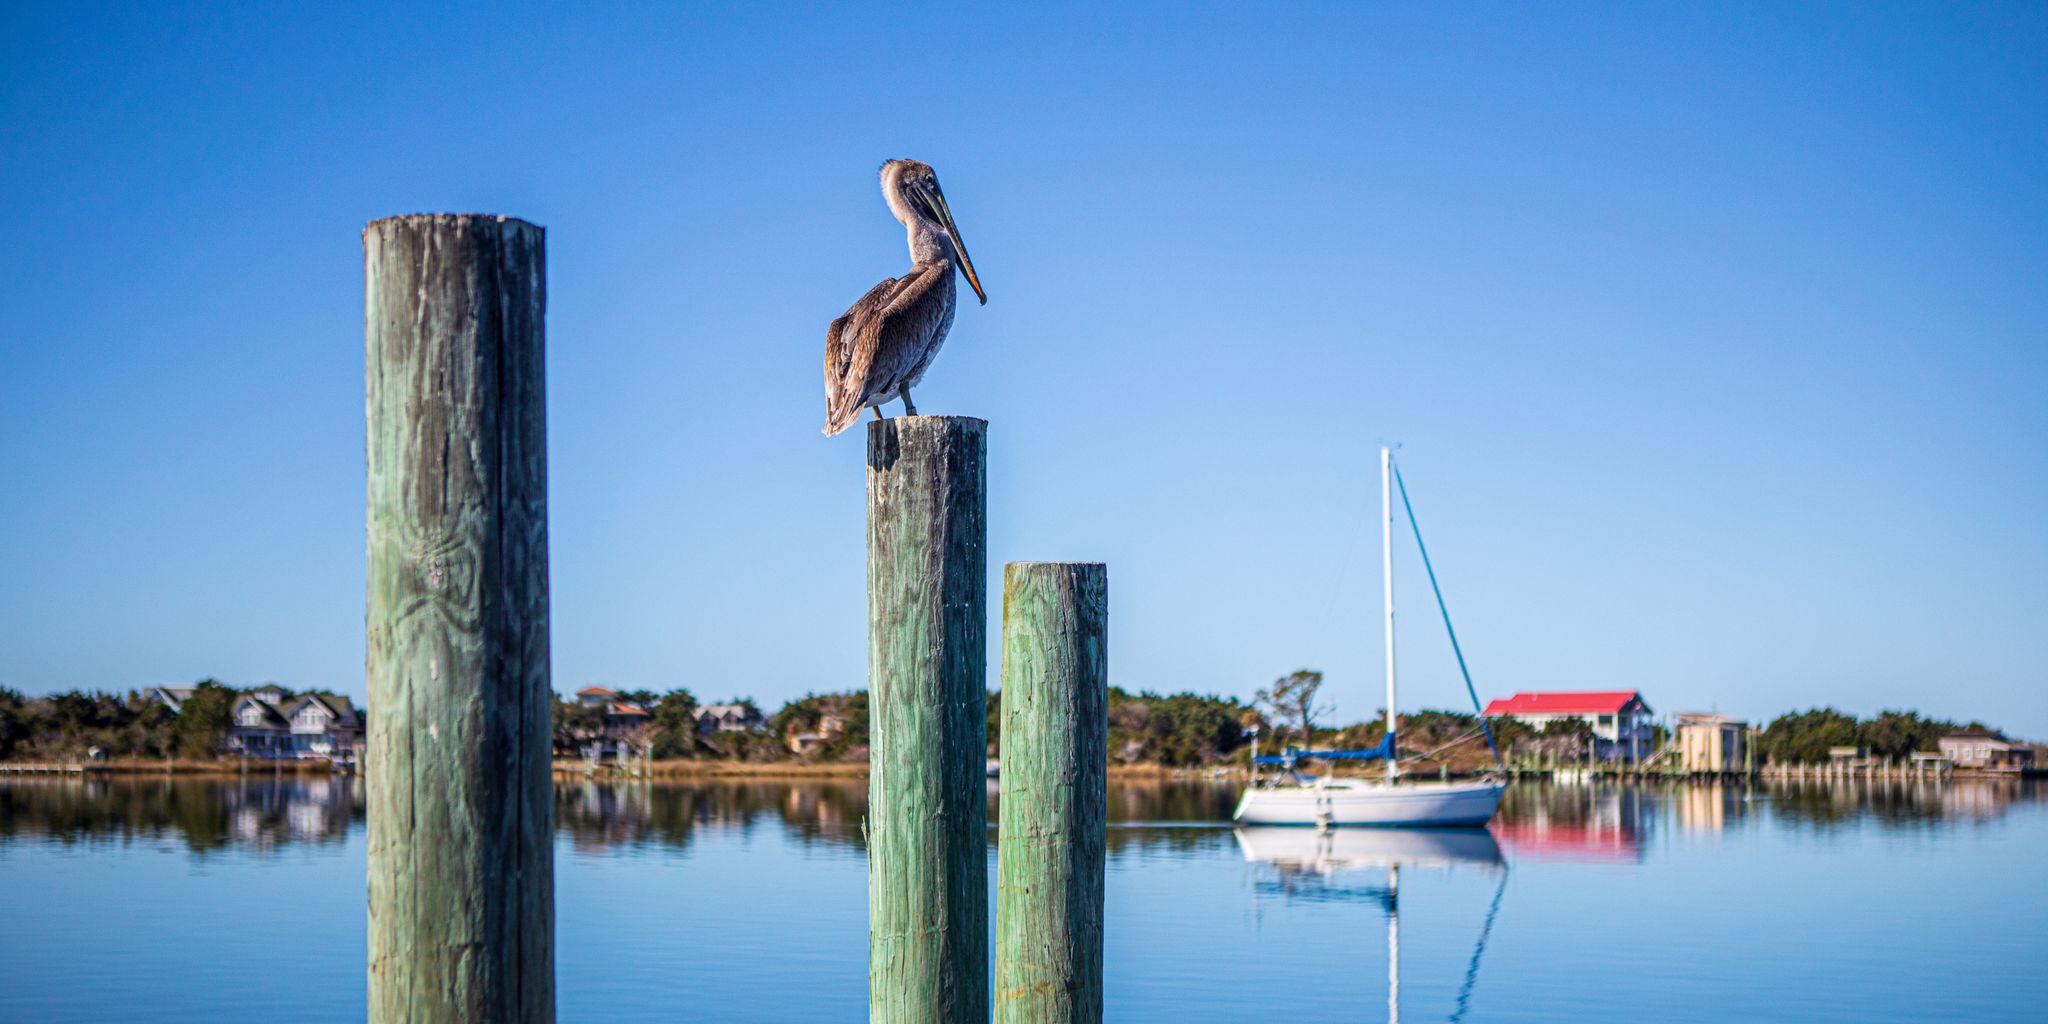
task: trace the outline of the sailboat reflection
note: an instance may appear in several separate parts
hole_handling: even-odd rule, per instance
[[[1491,833],[1482,829],[1308,829],[1284,827],[1240,827],[1234,833],[1247,862],[1274,867],[1278,881],[1258,883],[1257,892],[1295,899],[1372,902],[1384,908],[1388,923],[1388,1022],[1400,1024],[1400,916],[1399,885],[1401,868],[1443,870],[1469,865],[1498,872],[1499,879],[1448,1020],[1455,1024],[1465,1020],[1481,960],[1504,894],[1508,874],[1501,850]],[[1384,886],[1346,884],[1343,875],[1376,869],[1384,871]]]

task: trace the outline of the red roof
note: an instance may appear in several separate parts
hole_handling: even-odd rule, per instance
[[[1616,714],[1632,701],[1640,701],[1638,691],[1589,691],[1582,692],[1517,693],[1512,698],[1491,700],[1483,713],[1487,716],[1520,715]]]
[[[598,686],[590,686],[577,691],[577,696],[607,696],[612,695],[616,692],[610,689]]]
[[[648,716],[652,714],[644,708],[634,704],[624,703],[615,703],[610,706],[609,714],[616,716]]]

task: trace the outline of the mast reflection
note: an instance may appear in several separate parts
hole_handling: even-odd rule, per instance
[[[1467,1013],[1479,968],[1505,890],[1507,871],[1500,845],[1491,832],[1484,829],[1324,829],[1269,827],[1239,827],[1234,833],[1247,863],[1272,869],[1275,878],[1255,881],[1255,894],[1290,900],[1376,903],[1386,915],[1388,976],[1387,1017],[1390,1024],[1400,1022],[1400,877],[1402,868],[1445,871],[1474,866],[1499,874],[1492,900],[1459,989],[1450,1022],[1461,1022]],[[1368,880],[1375,869],[1383,872],[1383,885],[1362,884],[1346,879],[1346,875],[1365,874]]]

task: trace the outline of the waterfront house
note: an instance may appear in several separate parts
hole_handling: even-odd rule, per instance
[[[652,713],[639,702],[619,700],[615,692],[601,687],[589,687],[577,693],[578,702],[586,707],[601,707],[603,712],[601,724],[594,733],[586,733],[579,737],[574,749],[587,759],[595,760],[645,752],[648,746],[644,728],[652,723]],[[601,704],[592,702],[595,698],[602,698]]]
[[[695,714],[698,733],[758,732],[766,728],[766,720],[759,711],[750,704],[740,703],[707,705],[697,708]]]
[[[1680,713],[1676,718],[1679,763],[1682,769],[1689,772],[1727,773],[1744,771],[1747,766],[1749,736],[1746,722],[1712,713]]]
[[[787,745],[792,752],[802,755],[811,753],[843,735],[846,730],[846,722],[843,716],[834,711],[826,711],[820,716],[817,726],[812,730],[794,731],[787,737]]]
[[[1487,717],[1512,719],[1539,730],[1555,722],[1574,720],[1583,722],[1592,731],[1594,756],[1602,760],[1640,761],[1655,751],[1652,711],[1637,691],[1579,691],[1575,692],[1518,692],[1512,697],[1492,700],[1482,713]]]
[[[361,714],[349,698],[326,694],[310,693],[284,705],[284,715],[289,723],[291,756],[302,758],[323,758],[343,762],[353,761],[362,744],[365,723]]]
[[[225,745],[226,753],[238,756],[270,759],[289,758],[324,758],[339,761],[353,760],[362,743],[363,717],[347,697],[313,693],[293,699],[281,686],[264,686],[237,697],[230,710],[231,719]]]
[[[1942,756],[1951,761],[1956,768],[2002,771],[2019,771],[2032,766],[2034,761],[2034,751],[2029,745],[2010,742],[1990,733],[1962,733],[1941,737],[1938,741]]]
[[[225,742],[225,751],[234,756],[265,758],[282,757],[289,746],[290,726],[275,699],[267,700],[252,691],[238,696],[230,708],[231,721]]]
[[[650,711],[639,703],[624,701],[614,701],[606,708],[604,728],[607,735],[615,738],[626,734],[651,722],[652,716]]]

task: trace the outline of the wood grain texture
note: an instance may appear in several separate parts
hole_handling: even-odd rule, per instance
[[[957,417],[903,417],[870,423],[868,438],[868,591],[871,716],[869,837],[871,1021],[879,1024],[987,1021],[988,975],[985,748],[986,506],[984,421]]]
[[[1107,747],[1106,568],[1100,563],[1021,562],[1006,566],[1002,624],[1001,780],[994,1012],[995,1024],[1098,1024],[1102,1019]]]
[[[474,215],[426,215],[379,219],[364,231],[368,456],[368,713],[367,786],[370,1021],[418,1024],[554,1020],[552,822],[544,378],[545,259],[543,229],[518,220]]]

